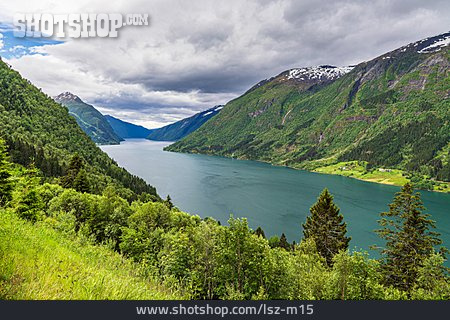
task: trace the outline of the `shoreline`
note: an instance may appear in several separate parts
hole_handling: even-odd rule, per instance
[[[260,160],[237,158],[221,155],[209,154],[194,152],[184,152],[168,150],[164,148],[163,151],[190,154],[197,154],[210,156],[221,157],[238,160],[255,161],[269,164],[275,166],[290,168],[296,170],[302,170],[316,173],[333,175],[337,175],[358,180],[367,182],[400,187],[404,185],[407,182],[411,182],[411,179],[405,177],[401,174],[409,174],[406,172],[398,169],[380,168],[373,168],[372,172],[357,170],[342,170],[338,173],[339,166],[342,167],[342,163],[325,165],[314,168],[303,168],[273,163],[268,161]],[[428,179],[424,179],[424,181],[432,181],[440,186],[445,185],[442,189],[432,188],[434,189],[426,189],[416,188],[417,190],[450,194],[450,182],[439,181]],[[373,178],[366,178],[359,176],[355,176],[355,174],[359,174],[363,175],[372,174]],[[345,162],[345,164],[354,164],[361,161],[356,160]]]
[[[363,181],[387,185],[399,186],[400,187],[408,182],[416,184],[411,178],[411,173],[399,169],[379,168],[374,168],[369,171],[365,169],[363,161],[354,160],[352,161],[344,162],[315,168],[310,171],[321,173],[343,176]],[[421,180],[418,182],[429,184],[434,188],[431,189],[416,187],[419,190],[443,193],[450,193],[450,182],[433,180],[424,176],[420,176]]]

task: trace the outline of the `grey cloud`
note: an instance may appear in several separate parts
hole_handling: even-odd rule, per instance
[[[132,74],[122,81],[139,82],[150,90],[168,90],[183,91],[198,90],[205,93],[224,92],[242,92],[244,88],[263,78],[292,67],[326,63],[342,65],[363,61],[410,41],[416,40],[428,35],[445,31],[444,22],[450,5],[443,1],[429,1],[425,3],[417,1],[356,1],[345,0],[336,2],[324,1],[285,1],[283,16],[269,20],[262,19],[257,12],[250,16],[238,15],[237,19],[253,18],[246,22],[225,20],[220,16],[208,17],[208,23],[201,22],[200,18],[193,20],[191,26],[177,25],[169,29],[172,41],[184,41],[192,46],[194,55],[205,56],[205,63],[185,64],[181,70],[172,70],[168,68],[167,72],[152,72],[138,75]],[[245,31],[241,28],[254,28],[253,38],[240,44],[232,41]],[[426,11],[438,21],[419,21]],[[247,61],[246,56],[256,54],[260,57],[258,61]],[[151,60],[147,66],[148,70],[162,71],[155,68]],[[266,7],[274,2],[263,1]]]
[[[442,0],[400,0],[396,1],[374,0],[370,1],[350,0],[327,1],[323,0],[270,0],[188,1],[155,0],[151,1],[98,1],[79,0],[80,4],[69,2],[73,13],[89,7],[91,11],[103,12],[110,9],[116,12],[148,12],[151,17],[151,27],[122,28],[119,39],[95,39],[73,40],[61,45],[45,48],[47,56],[24,57],[11,62],[20,72],[52,95],[68,90],[130,119],[144,119],[153,125],[160,124],[189,115],[217,104],[222,104],[244,92],[255,83],[290,68],[323,64],[344,65],[355,64],[372,58],[410,42],[429,36],[448,31],[448,18],[450,14],[450,2]],[[29,11],[35,10],[28,1],[17,0],[9,5],[11,13],[25,10],[14,7],[20,3]],[[54,4],[49,0],[49,5],[40,7],[64,11],[68,5],[62,0]]]

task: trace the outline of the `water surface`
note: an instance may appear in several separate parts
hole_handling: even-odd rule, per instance
[[[334,196],[336,203],[340,208],[346,222],[348,234],[353,237],[349,247],[366,248],[380,241],[373,231],[378,228],[377,220],[380,212],[388,210],[388,205],[399,188],[392,186],[366,182],[340,176],[320,174],[280,167],[254,161],[239,160],[212,156],[166,152],[162,150],[170,142],[158,142],[138,139],[124,141],[119,145],[104,146],[100,147],[130,172],[143,178],[149,183],[157,188],[158,193],[164,198],[168,193],[177,207],[184,211],[204,217],[211,216],[225,224],[232,212],[235,217],[247,217],[250,226],[254,229],[260,225],[268,236],[285,233],[289,240],[298,242],[302,235],[301,225],[309,213],[309,208],[316,200],[323,188],[327,187]],[[428,211],[437,222],[437,229],[448,248],[450,241],[450,235],[448,231],[450,224],[450,195],[424,191],[421,196]]]

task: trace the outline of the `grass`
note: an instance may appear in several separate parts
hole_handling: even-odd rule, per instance
[[[369,171],[365,169],[365,161],[349,161],[347,162],[340,162],[335,164],[318,167],[312,170],[312,171],[320,173],[341,175],[343,176],[350,177],[366,181],[399,186],[403,186],[405,183],[410,181],[405,175],[404,171],[396,169],[389,169],[377,168]],[[434,191],[450,193],[450,183],[447,182],[435,181]]]
[[[347,162],[340,162],[335,164],[318,167],[313,169],[314,172],[329,174],[335,174],[371,182],[399,186],[403,186],[405,183],[410,181],[405,175],[404,171],[396,169],[390,169],[378,168],[371,170],[366,170],[364,161],[349,161]],[[434,187],[434,191],[443,192],[450,192],[450,183],[446,182],[436,181]]]
[[[408,180],[403,174],[403,170],[391,169],[376,169],[369,171],[367,171],[363,162],[355,161],[350,161],[348,162],[341,162],[331,165],[320,167],[313,170],[316,172],[330,174],[335,174],[359,179],[367,181],[375,182],[385,184],[400,186],[404,185]]]
[[[434,187],[433,191],[448,193],[450,193],[450,182],[443,182],[439,181],[438,184],[434,185]]]
[[[50,300],[83,299],[96,300],[149,299],[153,300],[166,299],[182,299],[181,294],[167,289],[151,277],[144,276],[137,265],[104,246],[96,246],[84,243],[78,238],[67,236],[43,223],[34,224],[20,219],[13,213],[0,209],[0,299],[30,299],[37,300],[46,299]]]

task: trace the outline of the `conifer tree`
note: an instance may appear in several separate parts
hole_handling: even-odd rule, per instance
[[[34,166],[32,163],[26,171],[24,176],[25,180],[24,188],[21,192],[18,198],[16,206],[16,211],[19,217],[35,222],[38,220],[42,212],[43,206],[42,199],[36,187],[40,184],[41,179],[39,175],[39,171]]]
[[[76,191],[80,192],[84,192],[89,193],[90,191],[90,186],[85,169],[81,169],[78,173],[74,181],[73,182],[72,186]]]
[[[258,227],[255,231],[255,235],[260,236],[263,238],[266,238],[265,234],[263,230],[259,225]]]
[[[165,205],[169,208],[170,211],[174,206],[173,203],[172,203],[170,195],[167,195],[166,200],[164,201]]]
[[[280,248],[284,248],[284,249],[289,251],[290,249],[291,251],[291,246],[288,242],[285,234],[283,232],[280,238],[279,245]]]
[[[390,285],[407,292],[412,289],[417,279],[418,271],[423,265],[424,261],[434,253],[433,247],[443,242],[438,238],[439,234],[429,230],[435,227],[434,221],[428,218],[431,216],[423,213],[424,207],[420,198],[420,193],[415,193],[411,184],[407,183],[396,195],[393,201],[389,206],[389,211],[381,213],[382,219],[378,220],[382,229],[376,231],[380,237],[387,241],[385,247],[381,250],[382,258],[382,268],[385,284]]]
[[[4,205],[7,201],[11,200],[13,186],[10,177],[11,175],[9,169],[10,164],[8,160],[8,156],[6,150],[3,140],[0,139],[0,206]]]
[[[326,188],[324,189],[320,195],[317,201],[310,209],[311,215],[307,217],[306,222],[302,225],[305,239],[311,238],[315,241],[318,252],[326,259],[328,265],[331,266],[333,257],[335,255],[339,252],[348,248],[348,244],[351,238],[346,236],[346,224],[343,220],[343,216],[339,213],[339,209],[333,202],[333,197]]]
[[[76,186],[85,188],[84,186],[87,182],[86,172],[80,174],[80,172],[84,171],[84,162],[82,158],[78,154],[74,154],[71,159],[65,176],[62,179],[61,183],[63,187],[68,188],[73,188],[78,190]],[[77,186],[74,185],[76,181]],[[85,178],[85,181],[81,181]]]

